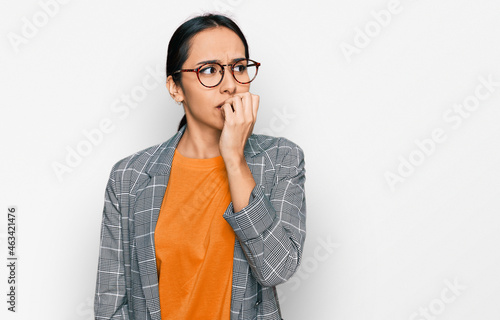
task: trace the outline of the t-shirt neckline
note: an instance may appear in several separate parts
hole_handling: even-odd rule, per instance
[[[220,155],[216,157],[203,159],[197,158],[190,158],[183,155],[175,148],[173,162],[184,166],[195,167],[203,167],[207,168],[212,167],[217,167],[224,166],[224,161],[222,156]]]

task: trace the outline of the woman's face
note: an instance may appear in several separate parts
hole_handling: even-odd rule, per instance
[[[177,87],[180,99],[183,103],[188,123],[191,128],[195,126],[201,129],[212,129],[223,130],[224,120],[221,109],[217,108],[227,99],[237,93],[248,92],[251,84],[241,84],[236,81],[232,75],[229,67],[225,67],[224,77],[222,81],[218,86],[211,88],[207,88],[200,83],[195,72],[183,72],[181,79],[184,91],[180,87]],[[197,68],[205,61],[209,61],[214,60],[222,65],[234,63],[235,59],[245,59],[245,48],[243,43],[236,33],[225,27],[215,27],[200,32],[192,38],[187,60],[185,62],[182,67],[184,69],[193,69]]]

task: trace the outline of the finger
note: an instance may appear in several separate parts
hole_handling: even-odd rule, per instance
[[[234,115],[237,117],[244,116],[244,108],[242,100],[242,98],[240,95],[236,95],[230,98],[231,102],[234,110]]]
[[[260,98],[260,97],[261,96],[252,94],[252,109],[254,122],[256,122],[258,109],[259,108]]]
[[[234,109],[233,103],[234,105],[235,101],[235,96],[232,96],[228,98],[224,101],[224,104],[229,104],[231,107],[232,112],[236,111]]]
[[[253,121],[254,117],[253,116],[253,110],[252,112],[253,106],[253,98],[251,93],[250,92],[246,92],[242,94],[242,100],[244,109],[243,111],[246,119],[249,119]]]
[[[242,114],[244,118],[245,119],[249,119],[247,120],[253,121],[254,117],[253,116],[252,106],[253,104],[252,100],[252,96],[250,92],[245,92],[241,93],[238,93],[234,95],[240,97],[242,102],[242,106],[240,114]]]
[[[223,105],[227,105],[231,108],[227,109],[231,111],[231,113],[234,113],[234,109],[233,105],[234,103],[234,99],[232,98],[230,98],[225,101],[224,101]]]
[[[229,102],[225,102],[221,107],[221,108],[225,122],[229,122],[233,120],[235,116],[233,110],[232,111],[232,106]]]

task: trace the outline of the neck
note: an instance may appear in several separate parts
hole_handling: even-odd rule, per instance
[[[213,128],[201,128],[197,126],[187,125],[184,133],[181,138],[177,147],[178,150],[184,157],[201,159],[212,158],[220,156],[219,143],[221,131]]]

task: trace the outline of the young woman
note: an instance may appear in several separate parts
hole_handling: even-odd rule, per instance
[[[184,107],[185,114],[175,135],[165,142],[140,151],[117,162],[112,168],[105,194],[95,300],[95,319],[282,319],[275,286],[288,280],[297,269],[301,261],[306,232],[305,179],[304,156],[302,149],[290,140],[252,133],[259,106],[259,97],[249,92],[250,82],[255,79],[260,63],[250,59],[247,41],[239,28],[230,18],[220,15],[206,14],[187,21],[178,28],[170,40],[167,56],[167,87],[173,99]]]

